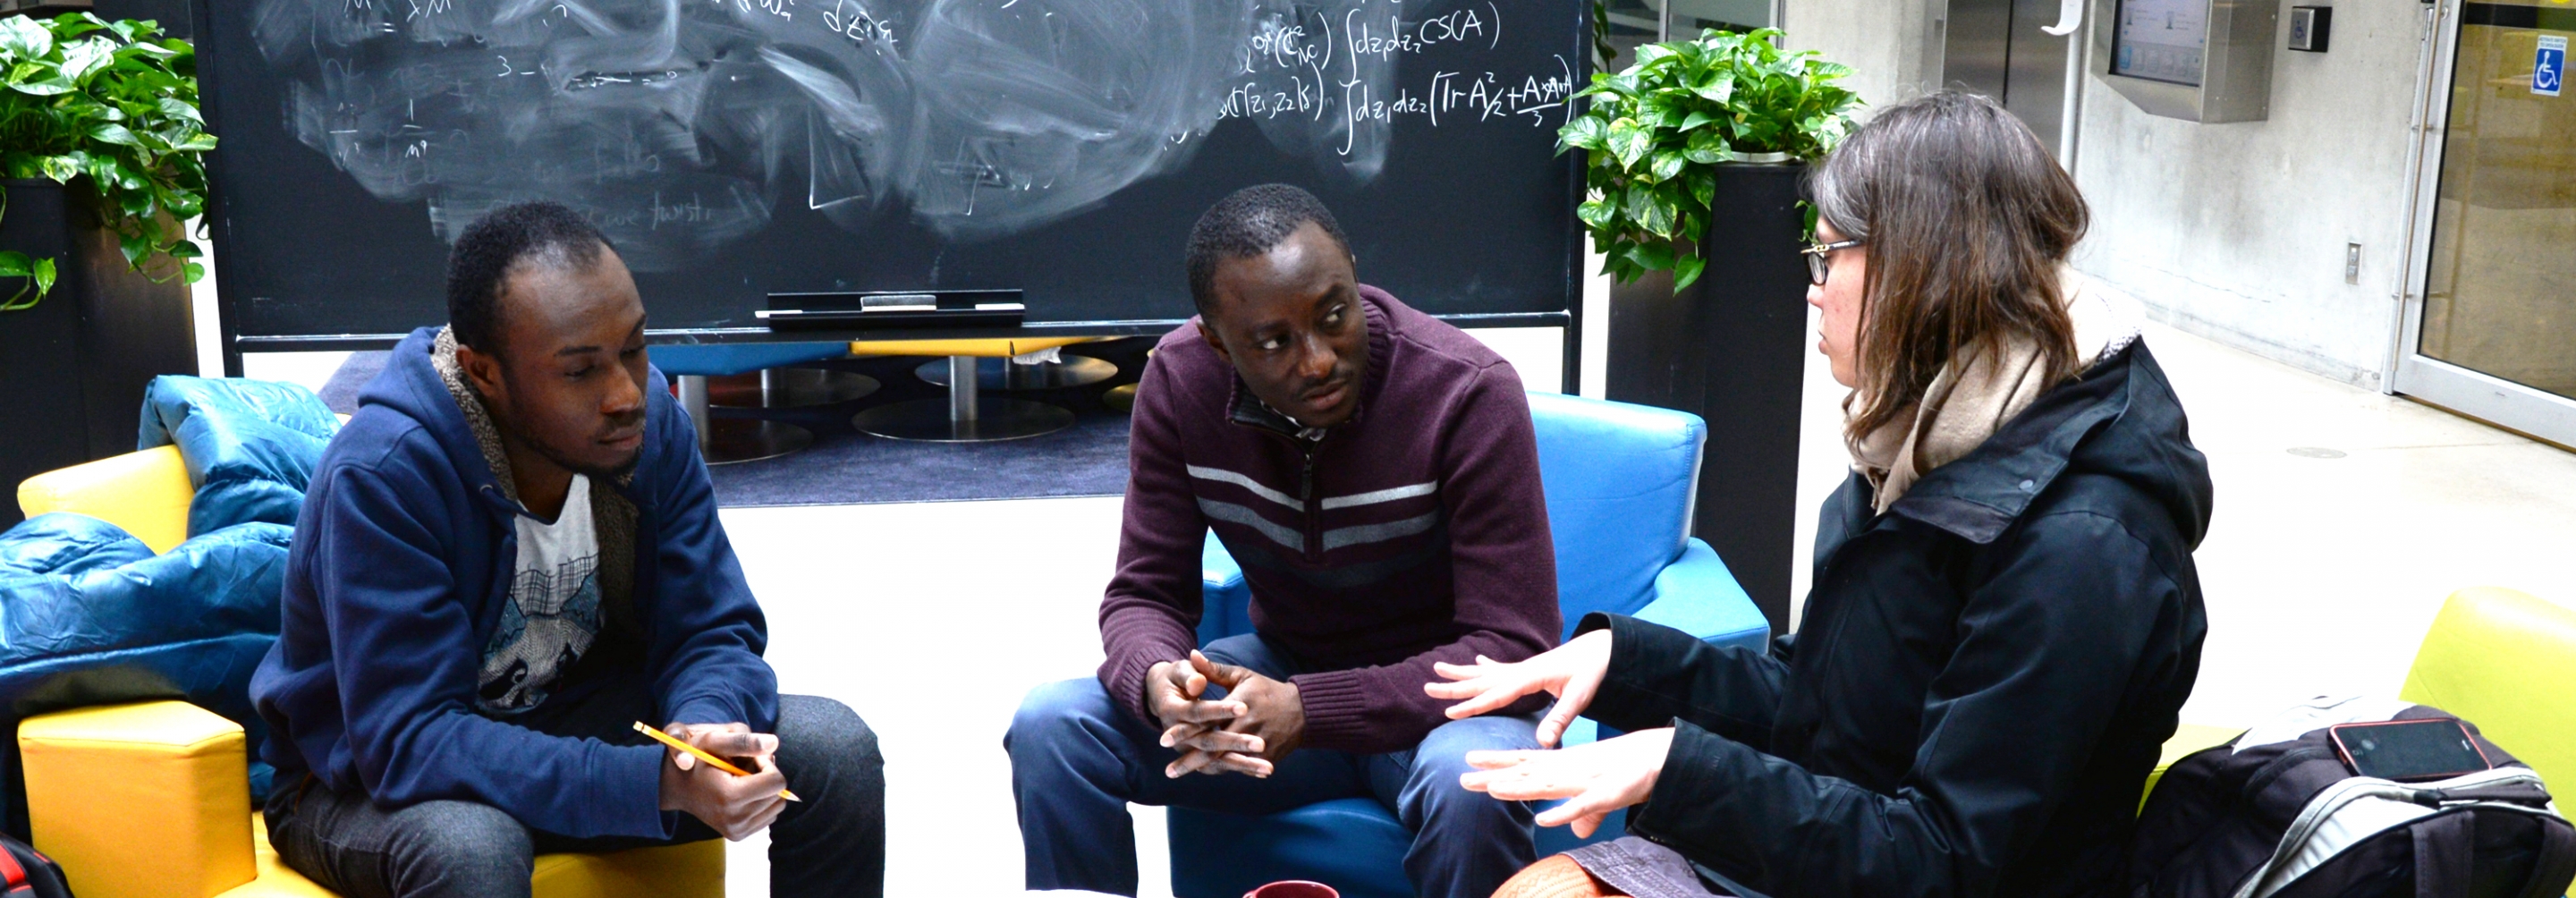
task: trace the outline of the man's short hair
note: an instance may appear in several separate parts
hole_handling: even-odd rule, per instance
[[[1348,239],[1329,210],[1312,194],[1293,185],[1273,183],[1244,188],[1222,199],[1201,216],[1192,229],[1187,246],[1186,268],[1194,306],[1203,317],[1209,314],[1214,301],[1213,282],[1217,266],[1224,260],[1253,257],[1269,252],[1309,221],[1321,227],[1348,256],[1351,252]]]
[[[570,208],[554,202],[538,201],[511,204],[492,210],[466,228],[452,248],[446,285],[449,325],[458,343],[497,356],[501,347],[499,297],[509,271],[524,261],[586,269],[599,261],[601,250],[610,246],[605,236],[588,220]]]

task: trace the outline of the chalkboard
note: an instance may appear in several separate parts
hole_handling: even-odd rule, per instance
[[[1273,180],[1299,184],[1321,196],[1351,235],[1362,278],[1441,315],[1562,316],[1577,296],[1576,169],[1552,144],[1584,73],[1587,4],[1554,0],[227,0],[200,7],[200,67],[210,124],[223,142],[211,160],[217,269],[234,351],[307,348],[377,340],[442,320],[446,244],[485,209],[539,197],[567,203],[598,222],[635,273],[655,329],[670,339],[757,339],[768,293],[1003,288],[1023,289],[1029,326],[1098,333],[1146,333],[1190,314],[1181,253],[1200,212],[1233,189]]]

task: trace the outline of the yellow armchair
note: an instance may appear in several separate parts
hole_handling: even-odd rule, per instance
[[[2508,588],[2483,587],[2462,590],[2449,596],[2422,643],[2398,696],[2405,701],[2434,706],[2475,723],[2485,737],[2533,768],[2564,802],[2576,792],[2576,700],[2570,700],[2570,684],[2576,684],[2576,611]]]
[[[2506,588],[2482,587],[2462,590],[2449,596],[2428,632],[2398,694],[2403,701],[2436,707],[2477,724],[2482,734],[2532,768],[2564,795],[2576,790],[2576,702],[2570,702],[2563,684],[2576,683],[2576,611]],[[2166,745],[2146,784],[2149,793],[2171,765],[2192,752],[2233,740],[2243,729],[2183,724]]]
[[[156,701],[68,710],[29,717],[19,726],[18,737],[35,846],[58,861],[82,898],[329,898],[331,893],[281,864],[267,842],[265,826],[250,808],[245,735],[238,724],[185,702]],[[17,496],[27,516],[55,511],[82,512],[117,524],[161,552],[185,540],[191,486],[176,448],[162,447],[41,474],[22,483]],[[531,883],[537,898],[604,898],[617,895],[651,895],[657,898],[721,898],[724,890],[724,842],[703,842],[601,854],[550,854],[537,857]]]

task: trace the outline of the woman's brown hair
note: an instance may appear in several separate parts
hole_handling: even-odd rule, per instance
[[[1850,239],[1864,240],[1867,262],[1859,319],[1857,378],[1846,433],[1856,439],[1896,419],[1921,398],[1934,377],[1955,355],[2004,352],[2009,344],[2026,341],[2040,349],[2051,384],[2072,378],[2083,370],[2058,278],[2058,269],[2088,228],[2089,211],[2075,184],[2027,128],[1990,98],[1945,90],[1888,108],[1851,134],[1813,173],[1810,187],[1820,218]]]

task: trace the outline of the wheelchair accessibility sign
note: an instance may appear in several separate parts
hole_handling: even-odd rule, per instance
[[[2538,39],[2533,73],[2531,80],[2531,92],[2538,95],[2559,96],[2565,79],[2568,38],[2563,35],[2542,35]]]

